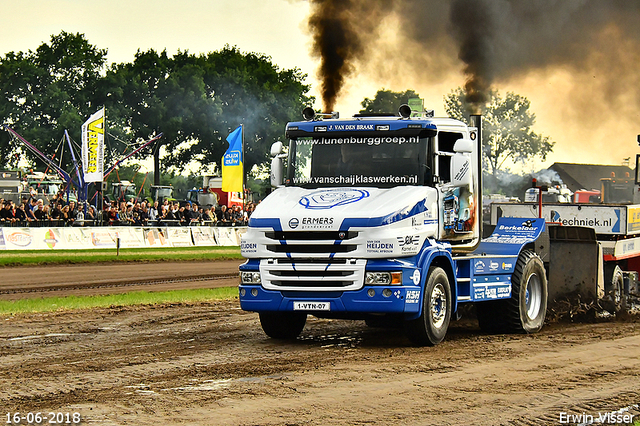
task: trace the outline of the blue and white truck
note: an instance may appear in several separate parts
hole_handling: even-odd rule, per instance
[[[240,303],[243,310],[258,312],[263,331],[272,338],[295,339],[303,330],[308,315],[326,318],[366,320],[369,324],[403,322],[408,338],[417,345],[436,345],[444,339],[451,319],[456,318],[462,304],[475,303],[482,329],[532,333],[540,330],[544,323],[548,294],[546,273],[543,262],[535,252],[535,242],[546,227],[543,218],[502,218],[489,238],[481,239],[481,116],[471,116],[471,125],[449,118],[435,118],[427,111],[416,113],[404,104],[397,114],[368,116],[360,115],[345,119],[315,113],[308,107],[303,113],[304,121],[287,123],[288,153],[279,141],[272,146],[272,184],[277,188],[258,205],[241,240],[241,253],[248,260],[240,266]]]

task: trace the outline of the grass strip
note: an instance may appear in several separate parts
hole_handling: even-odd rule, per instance
[[[103,262],[148,262],[169,260],[178,261],[242,259],[239,247],[209,247],[135,248],[122,249],[118,252],[114,249],[61,250],[57,251],[45,250],[30,250],[20,251],[16,250],[6,251],[0,251],[0,266],[12,266],[27,265],[92,263]]]
[[[140,305],[149,305],[173,303],[188,303],[204,301],[230,299],[238,296],[238,287],[222,287],[221,288],[207,289],[176,290],[160,292],[139,291],[120,294],[92,296],[76,296],[23,299],[12,301],[0,301],[0,316],[5,316],[23,313],[48,312],[97,308]]]

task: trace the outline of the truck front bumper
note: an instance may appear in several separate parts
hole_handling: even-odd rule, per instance
[[[377,314],[388,313],[398,313],[414,314],[420,312],[421,290],[419,286],[366,286],[359,290],[339,292],[305,291],[281,291],[267,290],[258,285],[239,285],[239,291],[240,303],[243,310],[258,312],[273,311],[306,311],[310,313],[321,313],[325,316],[331,316],[331,313],[373,313]]]

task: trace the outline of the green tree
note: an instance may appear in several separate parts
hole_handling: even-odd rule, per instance
[[[408,104],[408,100],[411,98],[419,98],[419,95],[413,90],[407,90],[404,92],[394,92],[390,90],[382,89],[378,91],[373,99],[365,98],[361,103],[362,109],[359,113],[395,113],[402,104]]]
[[[498,91],[490,91],[488,101],[482,112],[483,116],[483,167],[495,180],[507,160],[515,162],[524,162],[533,157],[538,157],[543,160],[552,150],[555,143],[548,137],[537,134],[532,129],[536,119],[535,114],[530,111],[530,102],[527,98],[508,91],[505,97],[501,97]],[[450,117],[466,122],[469,106],[465,101],[465,94],[462,88],[458,88],[445,97],[445,110]]]
[[[3,124],[12,127],[40,150],[52,156],[63,137],[64,130],[68,130],[72,138],[79,141],[81,124],[98,108],[94,101],[94,94],[104,66],[107,52],[88,43],[83,35],[63,32],[51,37],[50,43],[44,43],[34,51],[22,52],[10,52],[0,59],[0,88],[4,96],[0,97],[0,116]],[[19,158],[17,157],[25,148],[13,142],[11,136],[6,132],[0,132],[0,155],[4,166],[15,167]],[[71,162],[71,157],[67,148],[63,159],[57,158],[67,170]],[[37,157],[28,151],[26,159],[34,163]]]
[[[204,164],[219,163],[228,146],[226,136],[240,124],[244,124],[245,166],[248,170],[254,165],[267,161],[270,144],[282,137],[285,123],[296,117],[313,99],[307,96],[310,87],[302,83],[305,77],[298,69],[280,71],[267,56],[251,53],[243,54],[237,48],[228,46],[220,51],[197,55],[179,52],[170,59],[165,52],[159,54],[152,50],[137,53],[133,63],[115,65],[107,73],[105,80],[104,103],[111,108],[120,108],[119,116],[129,118],[121,124],[130,128],[134,138],[141,140],[163,133],[162,143],[167,149],[168,154],[163,160],[164,164],[179,169],[195,159]]]

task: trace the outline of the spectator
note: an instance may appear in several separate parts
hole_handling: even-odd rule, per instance
[[[76,204],[74,201],[70,201],[68,205],[67,218],[66,223],[71,226],[76,219],[77,215]]]
[[[114,225],[118,225],[119,223],[118,215],[118,211],[116,207],[114,206],[108,206],[108,210],[107,214],[108,220],[108,224],[113,226]]]
[[[118,213],[118,220],[120,225],[128,226],[133,224],[133,205],[130,201],[125,204],[124,201],[121,205],[121,209]]]
[[[154,222],[160,213],[159,205],[158,201],[155,201],[153,205],[148,209],[148,218],[149,222]]]
[[[149,222],[149,210],[147,207],[146,203],[143,203],[138,213],[138,220],[137,224],[141,226],[146,226]]]
[[[69,226],[68,225],[73,222],[70,222],[69,205],[62,206],[60,218],[65,226]]]
[[[15,214],[15,210],[13,207],[13,202],[10,200],[6,200],[3,208],[0,212],[0,221],[4,222],[4,226],[10,225],[16,222]]]
[[[159,210],[155,220],[157,226],[163,226],[167,225],[166,220],[167,220],[168,210],[167,212],[167,208],[164,204],[159,206]]]
[[[243,220],[243,213],[241,207],[237,205],[233,207],[232,208],[231,216],[232,220],[231,221],[234,226],[242,224]]]
[[[56,224],[55,222],[57,222],[61,220],[61,212],[63,204],[63,203],[59,201],[54,204],[53,203],[53,207],[50,212],[50,219]]]
[[[228,210],[226,205],[221,205],[220,210],[217,215],[218,225],[224,226],[228,226],[231,225],[232,218],[230,213]]]
[[[95,221],[97,216],[96,208],[92,205],[87,209],[87,213],[85,215],[85,223],[87,223],[90,225],[95,225]]]
[[[193,203],[192,208],[192,222],[196,222],[196,224],[201,224],[201,223],[203,219],[203,212],[201,208],[196,204],[198,203]]]
[[[181,207],[179,207],[178,212],[176,215],[179,220],[181,226],[185,224],[185,207],[183,206]]]
[[[178,224],[179,220],[179,219],[176,215],[178,211],[178,209],[174,210],[175,205],[172,207],[170,204],[167,208],[165,217],[163,219],[165,223],[166,224],[170,226]]]
[[[203,222],[208,222],[209,225],[214,224],[216,219],[213,214],[211,210],[209,208],[205,208],[202,217]]]
[[[44,204],[42,199],[38,199],[33,209],[33,214],[36,220],[41,221],[47,220],[46,219],[44,211]]]
[[[21,203],[15,211],[15,214],[16,222],[24,222],[22,223],[28,222],[27,217],[25,210],[26,203]]]
[[[84,226],[84,209],[81,203],[77,207],[75,216],[75,220],[73,221],[72,226]]]

